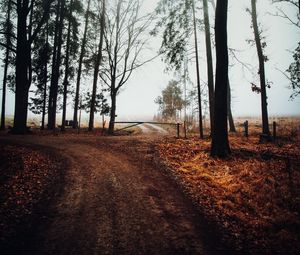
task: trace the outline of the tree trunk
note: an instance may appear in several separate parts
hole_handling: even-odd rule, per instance
[[[116,99],[117,93],[114,91],[112,91],[111,94],[111,104],[110,119],[108,133],[112,135],[114,133],[114,129],[116,113]]]
[[[5,116],[6,94],[6,87],[7,81],[8,63],[9,53],[9,49],[6,49],[4,69],[3,80],[2,97],[2,103],[1,120],[1,125],[0,129],[3,130],[5,130]]]
[[[115,30],[116,36],[115,34],[116,41],[114,49],[113,60],[113,64],[110,71],[111,73],[111,84],[110,88],[111,104],[110,119],[108,133],[112,135],[114,133],[114,129],[116,114],[116,99],[119,87],[116,87],[116,78],[118,62],[117,60],[118,58],[118,52],[120,36],[120,26],[121,10],[122,0],[118,0],[117,6],[116,19],[116,32]]]
[[[7,81],[7,77],[9,62],[8,64],[10,52],[9,48],[6,48],[4,64],[3,84],[2,93],[2,101],[1,120],[0,130],[5,130],[5,116],[6,108],[5,110],[6,102],[6,93]],[[8,36],[9,31],[9,27],[11,16],[11,1],[8,1],[7,13],[6,24],[6,33],[7,31],[6,38],[6,45],[8,45],[10,44],[9,35]]]
[[[101,25],[100,34],[100,39],[98,47],[98,52],[94,70],[94,76],[93,83],[92,96],[90,110],[89,127],[89,131],[92,131],[94,127],[94,120],[95,104],[97,89],[97,85],[99,72],[99,68],[101,64],[102,58],[102,51],[104,34],[105,18],[105,0],[103,0],[102,7],[101,22],[100,27]]]
[[[74,129],[77,128],[78,124],[78,114],[79,98],[80,88],[82,69],[83,59],[85,55],[85,50],[87,39],[87,33],[89,21],[89,17],[90,5],[91,0],[88,0],[88,4],[85,16],[85,22],[84,33],[81,46],[81,50],[79,59],[79,63],[77,77],[76,90],[74,107],[73,122],[73,127]]]
[[[52,1],[48,1],[44,6],[45,7],[43,15],[39,23],[36,24],[35,30],[32,34],[33,20],[34,0],[31,1],[27,0],[18,0],[14,3],[17,8],[17,32],[16,67],[16,73],[15,106],[14,122],[13,133],[18,134],[25,134],[27,131],[27,122],[28,100],[29,90],[31,83],[32,76],[31,53],[31,44],[35,39],[43,24],[46,21]],[[27,16],[30,12],[30,17]],[[26,23],[29,19],[29,24]]]
[[[65,131],[66,114],[67,100],[68,88],[69,80],[68,82],[69,76],[69,63],[70,49],[71,29],[71,22],[72,10],[73,0],[71,0],[70,3],[69,7],[68,26],[67,36],[66,49],[65,69],[65,75],[63,83],[64,88],[63,93],[63,107],[62,118],[61,131]]]
[[[60,18],[55,21],[57,21],[57,25],[55,29],[57,33],[55,36],[56,47],[53,54],[55,54],[53,57],[52,75],[51,80],[49,99],[48,120],[48,129],[53,130],[55,129],[56,125],[56,116],[57,102],[58,90],[59,76],[61,61],[61,52],[62,42],[63,24],[64,18],[65,0],[60,0],[58,4],[57,13],[58,17]]]
[[[52,103],[53,104],[54,88],[53,82],[54,76],[57,56],[58,44],[58,37],[59,23],[61,0],[57,0],[56,15],[55,23],[54,40],[52,58],[51,77],[49,93],[48,108],[48,122],[47,127],[49,130],[52,129],[52,125],[53,119],[52,120],[53,113],[52,115],[53,107]],[[51,97],[51,101],[50,99]]]
[[[18,134],[25,134],[27,131],[27,115],[28,105],[29,81],[29,71],[30,47],[29,41],[27,39],[27,17],[29,10],[28,3],[27,1],[27,6],[18,1],[17,4],[17,43],[16,66],[16,81],[15,102],[14,125],[13,129],[13,133]]]
[[[47,92],[47,77],[48,79],[47,72],[47,62],[45,68],[45,72],[46,74],[44,78],[45,79],[44,83],[43,104],[42,115],[42,119],[41,130],[44,130],[45,128],[45,122],[46,108]]]
[[[233,117],[232,113],[231,102],[231,89],[229,79],[228,82],[228,100],[227,98],[228,115],[229,129],[230,127],[229,131],[232,132],[236,132],[236,130]],[[210,0],[211,3],[214,10],[216,10],[216,8],[214,0]]]
[[[228,117],[229,127],[229,131],[235,133],[236,131],[236,130],[233,118],[231,106],[231,91],[230,82],[228,78],[228,84],[227,103]]]
[[[207,66],[208,87],[209,103],[210,117],[210,121],[211,135],[213,131],[214,115],[214,81],[213,64],[212,53],[211,40],[210,25],[209,16],[208,5],[207,0],[203,0],[203,8],[204,18],[205,32],[206,46]]]
[[[228,138],[227,113],[227,103],[228,81],[228,56],[227,33],[227,20],[228,0],[218,0],[216,10],[215,30],[216,50],[216,74],[215,97],[215,103],[214,124],[214,128],[212,138],[211,155],[219,157],[225,157],[230,154],[230,150]]]
[[[47,91],[48,73],[48,62],[49,44],[49,25],[47,20],[46,29],[46,42],[45,40],[46,45],[47,49],[46,47],[45,59],[43,60],[44,62],[44,87],[43,100],[42,115],[42,119],[41,130],[44,130],[45,126],[46,105],[47,97]]]
[[[193,0],[192,4],[193,10],[193,18],[194,34],[195,44],[196,60],[196,64],[197,82],[198,99],[199,115],[199,126],[200,138],[203,139],[204,137],[203,127],[202,112],[202,107],[201,92],[200,79],[199,60],[198,48],[197,31],[196,21],[195,12],[195,7],[194,0]]]
[[[30,86],[32,82],[32,59],[31,55],[32,51],[31,46],[32,35],[33,25],[34,27],[33,20],[33,16],[35,0],[31,0],[30,7],[29,25],[28,26],[28,59],[27,57],[28,63],[28,85]]]
[[[260,35],[258,27],[257,18],[256,4],[256,0],[251,0],[252,12],[251,11],[252,19],[252,23],[254,32],[255,40],[259,62],[260,87],[261,89],[261,99],[262,121],[262,133],[265,135],[269,136],[270,134],[268,119],[267,101],[266,86],[265,71],[265,67],[264,65],[265,61],[262,48]]]

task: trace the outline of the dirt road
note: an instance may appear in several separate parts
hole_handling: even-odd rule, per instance
[[[147,139],[114,137],[109,138],[79,137],[19,136],[21,137],[0,138],[0,142],[11,140],[15,143],[44,146],[53,150],[60,154],[66,161],[65,177],[62,181],[63,190],[46,211],[47,213],[41,216],[46,224],[41,224],[38,228],[28,254],[34,254],[165,254],[217,254],[212,243],[208,241],[207,229],[201,222],[201,218],[193,206],[176,186],[164,175],[162,170],[153,163],[153,151],[151,147],[153,142]]]

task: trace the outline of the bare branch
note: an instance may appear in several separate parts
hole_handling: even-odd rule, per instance
[[[299,22],[297,22],[293,20],[282,10],[278,7],[276,7],[276,8],[278,12],[274,14],[274,13],[267,12],[269,15],[282,18],[286,19],[293,25],[298,26],[296,27],[300,28],[300,19],[297,21]]]
[[[274,68],[281,73],[281,74],[285,76],[285,78],[289,80],[290,81],[291,80],[290,77],[286,74],[287,73],[283,71],[276,67]]]
[[[241,64],[242,67],[246,69],[251,73],[253,73],[253,67],[248,63],[246,63],[239,59],[240,58],[236,55],[236,51],[238,50],[232,48],[228,48],[229,54],[240,64]]]
[[[160,54],[157,54],[157,55],[145,61],[144,61],[141,63],[134,66],[130,69],[125,71],[126,73],[129,72],[129,76],[128,74],[127,78],[124,79],[123,83],[120,87],[126,83],[130,77],[133,71],[138,68],[152,61],[157,58]]]
[[[10,46],[0,42],[0,45],[4,47],[5,48],[6,48],[15,53],[17,53],[16,49],[15,49]]]
[[[109,71],[107,70],[101,74],[103,80],[108,80],[107,76],[109,73],[111,83],[110,88],[116,93],[128,80],[133,71],[139,67],[155,58],[155,57],[138,64],[138,59],[146,45],[147,41],[146,37],[143,37],[143,34],[147,29],[154,17],[150,15],[139,16],[140,5],[139,1],[130,1],[126,2],[119,0],[116,7],[112,7],[111,10],[112,15],[107,15],[108,20],[105,32],[106,51],[108,58]]]
[[[0,30],[0,34],[1,34],[11,37],[15,39],[17,39],[17,37],[13,34],[5,32],[1,32]]]
[[[273,3],[277,3],[284,2],[291,4],[298,8],[300,7],[299,2],[295,0],[273,0]]]
[[[281,8],[277,7],[275,8],[277,9],[279,13],[274,14],[270,13],[267,13],[273,16],[277,16],[286,19],[292,24],[300,28],[300,1],[294,0],[273,0],[272,2],[276,4],[277,3],[287,3],[292,5],[298,9],[297,16],[298,21],[296,21],[289,17]]]

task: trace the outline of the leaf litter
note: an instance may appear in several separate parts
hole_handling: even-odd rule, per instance
[[[227,159],[219,159],[211,157],[209,153],[210,145],[210,140],[200,140],[196,138],[186,139],[167,139],[156,146],[160,158],[168,168],[171,174],[197,205],[203,214],[220,229],[224,242],[234,247],[238,253],[261,254],[298,254],[300,247],[300,143],[272,144],[259,144],[259,140],[253,137],[245,138],[230,136],[232,155]]]
[[[29,229],[32,221],[35,216],[35,211],[39,204],[51,199],[51,187],[58,179],[61,174],[57,171],[60,167],[60,163],[48,154],[43,153],[36,149],[29,148],[12,145],[5,145],[0,148],[0,229],[0,247],[5,247],[14,246],[17,236],[21,233]]]

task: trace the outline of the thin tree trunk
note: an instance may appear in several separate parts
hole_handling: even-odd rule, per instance
[[[55,62],[53,62],[53,65],[50,89],[49,101],[48,122],[48,129],[53,130],[55,129],[56,125],[56,118],[57,100],[58,92],[59,74],[61,63],[61,54],[62,42],[63,24],[64,18],[65,0],[60,0],[60,5],[58,15],[59,15],[58,28],[57,30],[58,34],[56,39],[57,47],[54,58]]]
[[[6,108],[5,110],[6,102],[6,93],[7,81],[7,77],[9,62],[8,64],[9,59],[10,51],[7,47],[6,50],[4,64],[3,85],[2,90],[2,101],[1,120],[1,124],[0,128],[1,130],[5,130],[5,116]],[[11,1],[8,1],[7,13],[6,24],[6,33],[7,31],[6,38],[6,45],[9,45],[10,43],[9,36],[8,38],[10,20],[11,16]]]
[[[52,129],[52,122],[53,122],[52,118],[53,114],[52,115],[53,107],[53,99],[52,99],[54,96],[54,76],[56,65],[57,59],[58,41],[59,21],[61,4],[62,0],[57,0],[56,14],[55,25],[54,38],[54,42],[52,58],[52,65],[50,87],[48,105],[48,122],[47,127],[48,129]]]
[[[46,29],[46,52],[44,62],[44,87],[43,100],[42,117],[42,121],[41,130],[44,130],[45,126],[46,105],[47,97],[47,90],[48,72],[48,62],[49,44],[49,25],[47,20]]]
[[[57,58],[58,42],[58,36],[60,11],[61,1],[63,0],[57,0],[56,15],[55,23],[54,40],[53,51],[52,58],[51,77],[49,94],[48,107],[48,121],[47,128],[50,129],[52,128],[52,124],[53,120],[52,119],[53,113],[52,115],[53,107],[53,101],[52,99],[54,95],[54,85],[53,85],[55,69],[56,65]]]
[[[100,27],[101,25],[100,32],[100,39],[98,48],[98,52],[94,70],[94,76],[93,83],[92,96],[90,110],[89,127],[89,131],[92,131],[94,127],[94,121],[95,103],[96,99],[97,85],[99,72],[99,68],[101,64],[102,58],[102,51],[104,34],[105,18],[105,0],[103,0],[102,7],[101,22]]]
[[[201,103],[202,105],[201,94],[200,78],[199,61],[198,47],[197,32],[196,22],[195,11],[195,7],[194,0],[193,0],[192,5],[193,3],[193,20],[194,32],[195,44],[196,60],[196,64],[197,82],[198,99],[199,113],[199,126],[200,138],[203,139],[204,137],[203,127],[202,112],[202,108]]]
[[[67,98],[68,88],[69,80],[68,82],[69,76],[69,63],[70,49],[71,31],[71,21],[73,0],[70,1],[69,11],[69,15],[68,20],[69,18],[67,35],[66,50],[65,69],[65,75],[63,83],[64,88],[63,93],[63,107],[62,118],[61,131],[65,131],[66,114]]]
[[[236,130],[233,117],[231,106],[231,91],[230,82],[228,78],[228,86],[227,101],[228,107],[227,105],[228,114],[229,130],[231,132],[235,133],[236,131]]]
[[[230,152],[228,137],[227,114],[227,103],[228,81],[228,56],[227,33],[227,20],[228,0],[218,0],[216,10],[215,30],[216,50],[216,61],[217,59],[216,68],[215,107],[214,120],[214,128],[212,138],[211,155],[219,157],[226,157]]]
[[[81,46],[81,50],[79,59],[79,63],[77,77],[76,90],[74,107],[73,122],[73,127],[74,129],[77,128],[78,124],[78,114],[79,98],[80,88],[82,69],[83,59],[85,55],[85,50],[87,39],[87,33],[89,21],[89,17],[90,5],[91,0],[88,0],[88,4],[85,16],[85,22],[84,33]]]
[[[113,61],[114,65],[111,70],[112,75],[111,76],[111,88],[110,86],[111,93],[110,91],[111,99],[111,104],[110,119],[108,133],[112,135],[114,133],[114,129],[116,114],[116,100],[118,89],[117,87],[116,89],[116,82],[117,64],[118,66],[117,57],[119,44],[120,32],[119,30],[120,26],[120,16],[121,10],[122,0],[119,0],[117,5],[116,24],[116,37],[114,38],[117,38],[114,49],[114,59]]]
[[[210,24],[209,17],[209,13],[207,0],[203,0],[203,10],[204,16],[205,32],[206,46],[207,66],[208,87],[209,103],[210,117],[210,121],[211,135],[213,130],[214,116],[214,82],[213,63],[212,54],[211,39]]]
[[[113,134],[114,133],[114,129],[116,113],[116,96],[117,96],[115,92],[113,92],[115,91],[111,92],[111,110],[110,108],[111,112],[110,117],[109,128],[108,130],[109,134]]]
[[[2,97],[2,103],[1,120],[1,126],[0,128],[1,130],[5,130],[5,114],[6,108],[5,110],[6,102],[6,87],[7,81],[8,63],[9,53],[9,49],[6,49],[5,63],[4,70],[3,80]]]
[[[270,135],[269,125],[268,120],[267,99],[266,88],[265,71],[263,49],[262,50],[261,40],[258,27],[257,18],[256,4],[256,0],[251,0],[252,11],[251,13],[252,17],[252,21],[254,33],[255,40],[259,62],[260,87],[261,89],[261,99],[262,121],[262,133],[268,136]]]
[[[29,37],[28,48],[28,82],[29,86],[31,85],[32,81],[32,64],[31,51],[32,53],[31,44],[32,36],[33,24],[33,16],[35,0],[31,0],[30,7],[29,25],[28,28],[28,39]]]

